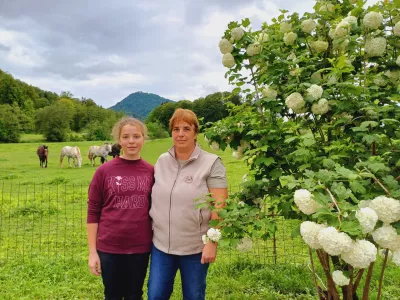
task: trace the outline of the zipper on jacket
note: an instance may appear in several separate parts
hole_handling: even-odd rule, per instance
[[[192,159],[194,158],[187,160],[181,167],[177,159],[170,154],[175,160],[178,165],[178,171],[172,188],[170,193],[170,197],[169,216],[169,240],[168,253],[170,253],[171,235],[171,217],[172,199],[172,193],[176,185],[177,180],[181,171],[186,164],[191,161],[196,159]]]
[[[174,182],[173,186],[170,193],[170,198],[169,215],[169,240],[168,253],[170,253],[171,234],[171,217],[172,199],[172,193],[175,187],[177,180],[179,176],[179,174],[182,168],[180,168],[177,173],[177,175]],[[178,165],[180,164],[177,161]]]

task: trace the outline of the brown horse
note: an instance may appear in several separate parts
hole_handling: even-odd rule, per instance
[[[44,145],[40,145],[37,150],[37,152],[36,152],[39,158],[40,162],[40,167],[43,168],[47,168],[48,156],[48,146]]]

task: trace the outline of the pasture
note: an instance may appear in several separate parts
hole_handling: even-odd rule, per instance
[[[101,145],[105,142],[112,142],[111,140],[107,141],[92,141],[76,142],[48,143],[41,138],[40,135],[24,135],[22,139],[22,143],[16,144],[0,144],[0,181],[19,183],[24,185],[34,183],[52,184],[57,183],[80,184],[89,184],[96,168],[91,166],[88,157],[89,147],[93,145]],[[230,150],[214,152],[219,154],[227,168],[229,184],[236,187],[240,182],[242,177],[246,172],[243,162],[239,161],[232,157]],[[142,150],[142,157],[151,164],[155,163],[160,154],[168,150],[172,145],[171,139],[161,139],[157,140],[147,140]],[[63,168],[59,167],[60,150],[65,146],[79,146],[82,157],[82,168],[69,168],[66,156],[64,157]],[[48,165],[48,169],[41,169],[39,166],[39,159],[36,153],[37,147],[42,144],[49,146]],[[199,135],[199,142],[203,149],[213,152],[205,142],[203,136]],[[100,158],[96,157],[96,166],[100,165]],[[113,159],[110,155],[107,159]]]
[[[48,168],[40,168],[36,150],[39,145],[44,143],[39,136],[27,135],[21,144],[0,144],[0,299],[102,299],[102,286],[100,278],[90,275],[87,266],[87,250],[85,230],[87,187],[96,169],[90,165],[87,157],[89,146],[100,145],[104,142],[85,142],[45,143],[49,148],[49,157]],[[240,252],[235,249],[221,248],[216,264],[210,267],[208,280],[207,299],[315,299],[315,293],[307,258],[307,249],[299,238],[293,239],[289,236],[295,221],[278,221],[279,229],[277,235],[277,264],[273,264],[272,242],[256,243],[250,252]],[[236,190],[247,170],[243,161],[239,161],[232,157],[231,152],[228,148],[225,152],[217,151],[227,168],[231,190]],[[384,299],[399,299],[400,270],[391,264],[386,272],[384,292]],[[61,148],[66,145],[78,146],[81,150],[83,160],[81,168],[70,168],[64,157],[63,168],[59,168],[59,156]],[[147,141],[142,152],[143,158],[154,164],[161,153],[166,151],[172,144],[170,139]],[[177,281],[172,299],[181,299],[179,279]],[[203,149],[212,152],[201,135],[199,141]],[[376,267],[373,281],[377,282],[379,275]],[[99,157],[95,164],[100,165]],[[377,294],[375,289],[371,295]]]

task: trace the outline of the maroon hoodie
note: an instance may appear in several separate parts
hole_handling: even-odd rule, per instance
[[[154,167],[142,159],[136,160],[128,160],[117,157],[97,168],[89,187],[88,200],[88,208],[87,223],[98,223],[97,250],[109,253],[123,254],[142,253],[150,252],[152,241],[152,233],[151,222],[149,215],[151,191],[154,181]]]

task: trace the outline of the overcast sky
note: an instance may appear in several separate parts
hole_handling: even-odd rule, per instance
[[[88,1],[76,0],[61,1],[47,0],[0,0],[0,68],[17,78],[42,89],[56,92],[69,91],[76,97],[92,98],[95,102],[104,107],[110,107],[131,93],[138,91],[154,93],[176,101],[184,99],[193,100],[217,91],[231,90],[224,76],[226,69],[222,66],[218,43],[230,21],[239,21],[248,16],[253,24],[253,29],[258,29],[261,23],[279,15],[279,9],[283,8],[293,12],[303,13],[312,9],[315,0],[136,0],[92,0]]]

